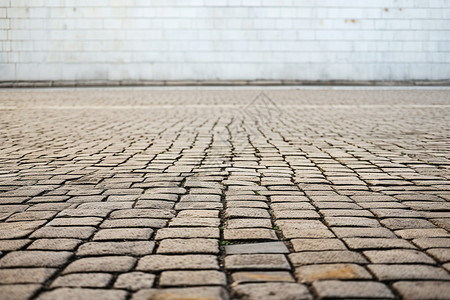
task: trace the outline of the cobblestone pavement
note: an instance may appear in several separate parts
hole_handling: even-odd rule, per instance
[[[0,289],[1,299],[204,299],[291,299],[363,298],[450,299],[450,140],[450,90],[273,90],[223,90],[81,89],[77,90],[1,90],[0,95]]]

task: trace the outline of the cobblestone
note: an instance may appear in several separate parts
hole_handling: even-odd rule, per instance
[[[388,287],[381,283],[375,282],[342,281],[332,280],[328,281],[321,281],[313,283],[313,287],[317,292],[320,298],[325,299],[336,299],[340,298],[347,299],[351,298],[368,299],[394,299],[395,297]]]
[[[325,88],[313,89],[163,89],[133,88],[91,89],[0,90],[0,299],[168,299],[172,298],[245,299],[290,299],[369,298],[448,299],[450,278],[450,196],[449,123],[450,94],[448,89]]]
[[[407,299],[415,299],[419,300],[430,299],[448,299],[450,292],[450,285],[448,281],[401,281],[393,284],[394,289],[396,289],[400,295]]]

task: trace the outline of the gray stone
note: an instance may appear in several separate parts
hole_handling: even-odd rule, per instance
[[[367,263],[367,260],[359,253],[351,251],[346,251],[317,251],[294,253],[290,253],[289,258],[294,266],[298,266],[310,264],[327,263],[351,263],[362,264]]]
[[[225,300],[229,299],[227,291],[221,287],[194,287],[190,288],[181,288],[159,289],[144,289],[139,291],[132,296],[131,300],[146,300],[153,299],[151,300],[164,299],[192,299]]]
[[[225,257],[225,268],[228,270],[290,270],[291,268],[285,256],[281,254],[239,254],[237,255],[230,255]]]
[[[146,240],[150,239],[151,235],[153,234],[153,230],[148,228],[116,228],[112,229],[102,229],[95,234],[93,238],[94,241],[107,240]]]
[[[171,228],[163,228],[158,230],[154,240],[160,240],[170,238],[220,238],[220,232],[218,228],[193,227],[176,227]]]
[[[35,292],[42,287],[40,286],[42,285],[34,284],[16,284],[14,285],[0,285],[0,293],[2,300],[25,300],[30,299]]]
[[[444,269],[436,267],[425,265],[392,265],[378,264],[376,265],[369,265],[368,267],[371,271],[378,279],[382,281],[403,280],[450,280],[450,276]]]
[[[144,257],[140,259],[136,268],[137,270],[144,271],[161,271],[165,270],[202,269],[219,269],[218,261],[216,256],[212,255],[150,255]]]
[[[225,245],[225,252],[227,255],[234,254],[258,254],[271,253],[275,254],[278,253],[285,254],[290,252],[283,242],[266,242],[262,243],[241,244],[231,245]]]
[[[114,284],[114,288],[124,289],[136,291],[138,290],[151,288],[153,285],[156,276],[153,274],[149,274],[141,272],[132,272],[119,275]]]
[[[281,283],[255,283],[241,284],[237,285],[232,288],[232,295],[233,299],[260,300],[260,299],[269,300],[308,300],[313,299],[306,286],[301,284],[280,282]]]
[[[74,288],[60,288],[47,292],[42,293],[37,299],[40,300],[55,300],[60,299],[83,300],[89,299],[104,300],[125,300],[127,296],[127,292],[118,290],[98,289]]]
[[[157,253],[162,254],[183,254],[196,253],[215,254],[219,253],[219,249],[218,240],[212,239],[208,239],[193,238],[189,239],[166,239],[161,241],[157,250]]]
[[[251,271],[245,272],[236,272],[232,274],[233,285],[244,283],[261,282],[294,282],[295,280],[289,272],[283,271],[273,271],[267,272],[259,271],[261,272]]]
[[[449,299],[450,291],[450,285],[448,281],[401,281],[393,284],[393,288],[405,299],[417,300],[436,299]]]
[[[8,253],[0,259],[0,267],[57,267],[62,265],[66,263],[73,254],[71,252],[61,251],[56,252],[50,251],[16,251],[14,252],[10,252]]]
[[[18,268],[14,269],[4,269],[0,270],[0,284],[8,284],[29,283],[44,283],[48,279],[55,273],[57,269],[51,268]]]
[[[112,274],[100,273],[81,273],[77,274],[71,274],[57,277],[51,284],[51,288],[60,287],[106,287],[112,278]]]
[[[223,235],[225,240],[279,240],[274,230],[263,228],[245,228],[243,229],[224,229]]]
[[[317,238],[319,239],[291,239],[291,243],[295,251],[296,252],[309,251],[332,250],[345,250],[347,249],[342,241],[335,239],[323,239]]]
[[[155,246],[155,242],[151,241],[121,241],[119,242],[88,242],[81,245],[78,249],[76,253],[79,256],[85,256],[108,255],[127,255],[140,256],[150,254],[152,253]]]
[[[357,298],[370,299],[374,298],[379,299],[394,299],[395,297],[386,285],[378,282],[345,281],[329,280],[324,281],[318,281],[313,283],[313,287],[316,291],[320,298],[334,298],[332,299],[341,298],[346,299],[353,298]]]
[[[397,238],[345,238],[343,239],[350,249],[358,250],[369,249],[383,249],[404,248],[408,248],[413,249],[417,248],[412,245],[412,244],[405,240]]]
[[[159,281],[160,286],[164,287],[185,286],[208,285],[226,285],[227,281],[226,278],[225,273],[213,270],[203,271],[166,271],[162,272]]]
[[[312,282],[320,280],[343,279],[347,280],[350,279],[372,279],[372,276],[362,267],[358,265],[354,264],[322,264],[318,265],[309,265],[296,268],[295,274],[297,279],[301,282]]]
[[[70,264],[64,269],[63,274],[71,273],[88,272],[127,272],[134,266],[136,259],[132,257],[122,256],[105,256],[101,257],[95,257],[81,258],[75,261]]]
[[[39,239],[34,241],[31,245],[27,247],[27,250],[61,250],[72,251],[83,241],[76,239],[61,239],[57,238],[59,239]]]
[[[396,249],[394,250],[382,250],[364,251],[363,254],[373,263],[381,264],[385,263],[386,264],[391,263],[398,264],[403,263],[436,264],[434,260],[425,254],[419,251],[411,250]]]

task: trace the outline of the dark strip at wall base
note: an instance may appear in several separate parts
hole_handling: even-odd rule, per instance
[[[163,80],[159,81],[133,80],[111,81],[103,80],[73,81],[0,81],[0,88],[38,88],[61,87],[99,87],[138,86],[450,86],[450,78],[443,80],[415,80],[393,81],[364,81],[330,80],[319,81],[295,80],[203,80]]]

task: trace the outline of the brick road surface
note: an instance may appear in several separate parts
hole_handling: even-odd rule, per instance
[[[450,90],[429,89],[391,90],[370,89],[240,90],[165,90],[123,89],[35,90],[1,90],[0,96],[0,294],[2,299],[270,299],[382,298],[387,299],[450,299],[450,140]]]

